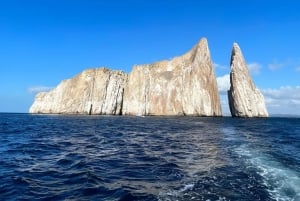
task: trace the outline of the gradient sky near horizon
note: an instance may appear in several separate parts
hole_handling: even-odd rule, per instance
[[[130,0],[126,1],[68,0],[11,0],[9,1],[0,1],[0,112],[27,112],[37,92],[48,90],[56,86],[61,80],[73,77],[84,69],[104,66],[129,72],[134,64],[143,64],[171,58],[182,54],[189,50],[203,37],[207,38],[219,86],[222,102],[222,108],[225,114],[229,113],[226,94],[229,84],[228,76],[230,69],[229,65],[231,50],[233,42],[237,42],[242,50],[255,84],[264,93],[269,114],[300,114],[300,4],[296,1],[245,1],[241,0],[223,1],[161,0],[146,1]]]

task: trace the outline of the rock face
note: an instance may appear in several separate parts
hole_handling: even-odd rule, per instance
[[[34,102],[30,109],[29,113],[65,113],[70,114],[74,113],[85,114],[121,114],[122,110],[122,101],[125,83],[128,75],[121,71],[112,71],[105,68],[99,68],[97,69],[90,69],[85,71],[71,79],[62,81],[56,88],[49,92],[44,92],[37,94]]]
[[[221,116],[222,114],[216,80],[206,39],[201,39],[199,43],[190,51],[182,56],[173,59],[169,61],[163,61],[148,65],[135,66],[128,77],[128,81],[125,86],[123,106],[123,114],[130,115],[186,115],[209,116]]]
[[[221,106],[218,91],[217,84],[209,51],[206,39],[201,39],[199,43],[190,51],[182,56],[173,59],[169,61],[163,61],[147,65],[135,66],[132,72],[128,75],[120,71],[112,71],[104,68],[87,70],[71,79],[61,82],[56,88],[49,92],[39,93],[30,109],[30,113],[68,113],[91,114],[111,114],[115,115],[119,114],[130,115],[186,115],[209,116],[222,116]]]
[[[232,117],[268,117],[268,113],[265,104],[264,98],[261,92],[257,89],[252,80],[244,58],[238,44],[234,43],[232,51],[231,60],[231,65],[230,80],[231,86],[228,92],[228,97],[230,110]]]

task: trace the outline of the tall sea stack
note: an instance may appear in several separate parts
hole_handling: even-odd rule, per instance
[[[237,43],[234,42],[231,57],[231,61],[230,66],[231,70],[230,75],[230,82],[231,86],[228,92],[228,98],[231,115],[234,117],[268,117],[268,114],[265,103],[264,98],[261,92],[257,89],[252,80],[249,71],[242,53]]]
[[[221,116],[222,114],[216,79],[208,47],[207,40],[203,38],[188,52],[180,57],[176,57],[169,61],[163,61],[148,65],[135,66],[128,77],[128,81],[125,86],[123,106],[123,114],[136,115],[186,115],[209,116]]]
[[[117,115],[121,114],[128,115],[185,115],[208,116],[222,116],[221,106],[213,67],[208,47],[207,40],[204,38],[190,51],[180,57],[176,57],[169,61],[163,61],[151,64],[135,66],[130,74],[128,75],[121,71],[114,71],[103,68],[86,70],[73,78],[64,81],[51,91],[37,94],[34,102],[30,109],[30,113],[96,114],[102,114]]]

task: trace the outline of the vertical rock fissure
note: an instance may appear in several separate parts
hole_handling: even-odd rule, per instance
[[[87,114],[91,115],[92,114],[93,104],[91,104],[90,107],[89,113]]]
[[[111,74],[111,72],[108,72],[108,77],[105,83],[105,88],[103,93],[103,97],[102,101],[103,100],[102,102],[101,109],[100,113],[102,114],[106,114],[106,110],[105,110],[107,99],[107,93],[110,82]]]
[[[115,86],[117,87],[116,91],[117,91],[115,99],[114,103],[113,101],[114,104],[112,113],[115,114],[117,114],[118,106],[118,99],[119,95],[120,87],[118,84],[120,83],[116,82]]]
[[[148,106],[148,96],[150,85],[149,87],[150,83],[149,77],[149,73],[148,70],[147,72],[148,68],[145,73],[145,83],[144,87],[145,85],[144,90],[144,114],[142,115],[148,115],[147,104]]]
[[[181,80],[180,87],[180,92],[181,106],[181,110],[183,115],[186,116],[186,114],[184,106],[184,86],[183,88],[184,81],[185,71],[184,67],[186,66],[186,62],[184,58],[183,63],[183,65],[181,67],[181,72],[183,72],[183,74],[184,75],[180,76]]]
[[[122,86],[122,96],[121,100],[120,105],[119,115],[123,115],[123,108],[124,94],[124,89]]]
[[[95,84],[95,80],[96,72],[94,72],[92,78],[92,87],[90,97],[90,105],[88,113],[89,115],[93,114],[93,104],[94,92],[95,88],[94,90]]]

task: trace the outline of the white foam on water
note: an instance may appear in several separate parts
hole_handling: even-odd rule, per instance
[[[166,201],[181,200],[183,195],[184,195],[190,191],[193,190],[195,184],[193,183],[189,183],[191,184],[186,184],[181,187],[180,189],[176,190],[172,190],[165,192],[163,192],[159,193],[159,201]],[[190,200],[196,199],[196,197],[191,197]]]
[[[266,154],[261,153],[257,150],[253,150],[249,149],[246,145],[244,145],[236,149],[236,151],[241,157],[245,157],[246,161],[248,162],[250,166],[254,166],[258,170],[257,173],[261,175],[264,181],[264,183],[268,188],[268,190],[273,199],[280,201],[300,201],[300,173],[286,167],[281,163],[275,159],[271,157]]]
[[[187,185],[183,185],[185,186],[179,190],[179,192],[183,192],[188,190],[192,190],[194,188],[194,184],[185,184]]]

